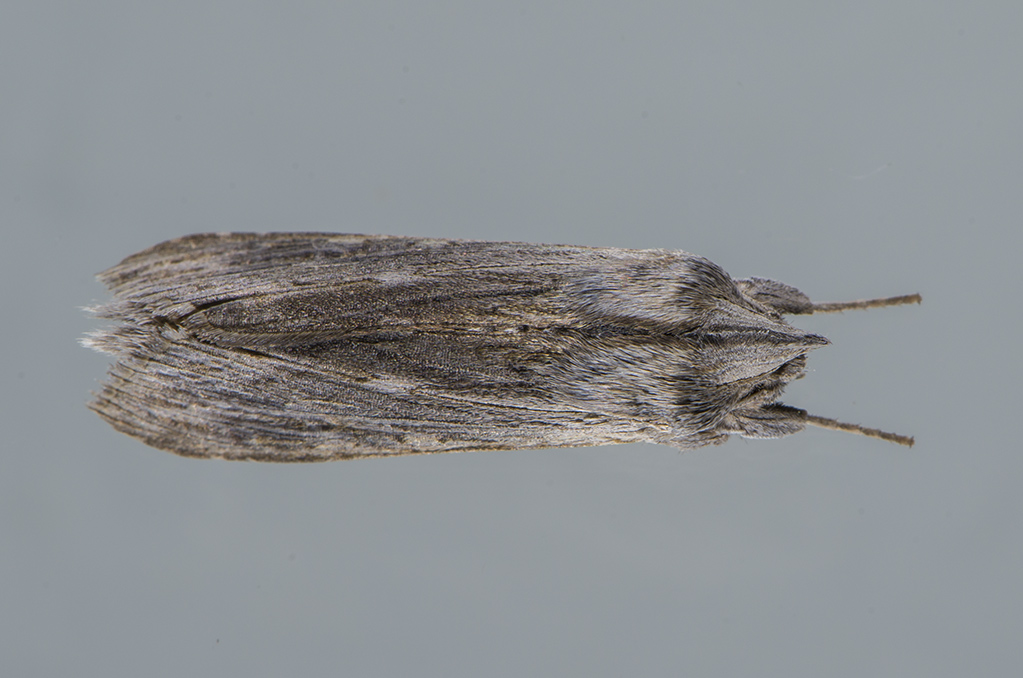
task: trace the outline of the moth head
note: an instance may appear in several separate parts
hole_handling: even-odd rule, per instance
[[[809,425],[860,434],[910,446],[914,443],[912,438],[813,415],[802,409],[785,405],[779,401],[785,385],[804,376],[808,352],[830,343],[825,337],[795,328],[784,320],[781,314],[803,314],[919,302],[919,295],[837,304],[814,304],[798,289],[775,281],[758,278],[725,282],[717,275],[707,275],[702,280],[715,282],[695,297],[702,306],[701,322],[692,334],[698,348],[693,357],[703,388],[692,391],[710,395],[698,403],[682,402],[682,416],[692,422],[702,422],[703,428],[695,437],[702,443],[721,443],[733,434],[756,439],[777,438],[797,433]]]

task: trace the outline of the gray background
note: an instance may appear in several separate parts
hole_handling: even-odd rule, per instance
[[[3,326],[0,491],[0,669],[9,676],[440,675],[667,675],[904,676],[1009,675],[1023,668],[1022,457],[1015,428],[1020,402],[1020,216],[1023,212],[1023,5],[1005,3],[658,3],[75,3],[7,1],[0,10],[0,277]],[[118,435],[84,407],[109,361],[75,344],[96,323],[79,310],[106,297],[93,274],[164,238],[211,230],[316,230],[685,249],[709,257],[734,275],[776,277],[824,301],[921,291],[924,305],[796,320],[835,342],[812,356],[808,377],[790,388],[785,401],[825,415],[917,435],[914,449],[815,429],[780,441],[742,441],[687,453],[651,446],[455,455],[284,467],[181,459]]]

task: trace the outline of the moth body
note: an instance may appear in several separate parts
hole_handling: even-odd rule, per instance
[[[793,287],[763,279],[734,280],[712,261],[681,251],[596,248],[379,236],[286,233],[196,235],[169,241],[132,256],[100,275],[114,297],[96,312],[116,324],[89,337],[85,343],[116,357],[108,378],[91,406],[114,427],[155,447],[185,455],[273,461],[305,461],[418,453],[652,442],[685,449],[721,442],[733,434],[756,438],[780,437],[803,429],[808,414],[777,402],[786,383],[803,375],[808,353],[828,340],[787,324],[781,314],[814,312],[815,304]]]

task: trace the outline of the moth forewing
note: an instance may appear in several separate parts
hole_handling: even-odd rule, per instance
[[[723,441],[729,434],[770,438],[794,433],[816,418],[776,402],[786,383],[802,375],[807,354],[828,340],[790,326],[780,314],[845,309],[816,306],[796,288],[764,279],[733,280],[713,262],[681,251],[616,249],[374,236],[299,233],[195,235],[167,242],[130,257],[100,276],[114,298],[97,313],[118,323],[89,337],[89,345],[117,356],[109,377],[91,407],[118,429],[156,447],[186,455],[276,461],[298,461],[435,452],[596,445],[627,442],[667,443],[684,449]]]

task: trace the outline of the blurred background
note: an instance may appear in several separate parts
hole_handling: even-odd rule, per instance
[[[51,2],[7,1],[0,10],[0,312],[3,318],[0,398],[0,668],[10,676],[532,675],[941,676],[1013,674],[1023,666],[1023,457],[1011,418],[1020,404],[1020,216],[1023,212],[1023,4],[1006,2],[747,3]],[[834,342],[811,356],[808,378],[790,386],[785,402],[828,416],[917,436],[913,449],[818,429],[777,441],[742,440],[686,453],[653,445],[486,453],[290,466],[188,460],[151,449],[110,429],[84,406],[106,370],[108,357],[78,347],[77,338],[99,325],[80,310],[106,298],[93,274],[158,241],[198,231],[316,230],[686,250],[706,256],[736,276],[774,277],[824,301],[921,292],[923,305],[793,320]]]

